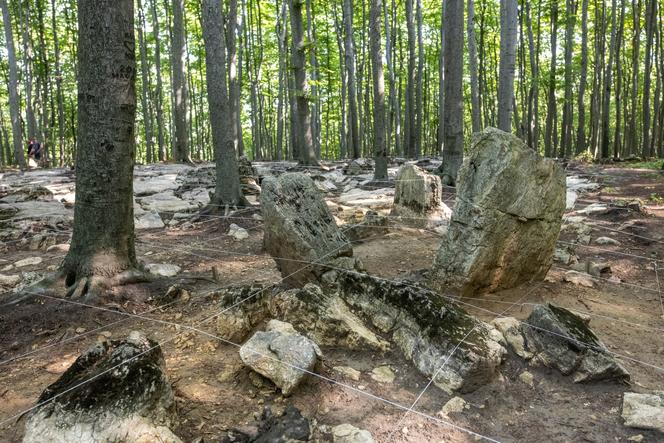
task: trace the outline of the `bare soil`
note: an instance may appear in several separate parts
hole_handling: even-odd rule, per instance
[[[237,347],[183,328],[125,315],[130,314],[197,327],[214,335],[215,319],[204,322],[220,310],[216,293],[221,286],[257,284],[278,286],[281,277],[272,259],[263,254],[261,222],[245,219],[235,222],[249,230],[250,238],[237,242],[227,235],[229,221],[210,220],[195,224],[189,229],[142,232],[137,238],[137,251],[143,262],[179,264],[185,272],[174,278],[120,288],[95,305],[103,310],[34,296],[16,305],[3,305],[11,296],[0,296],[0,423],[32,406],[44,388],[56,380],[81,352],[98,339],[126,337],[131,330],[142,330],[162,344],[168,374],[176,394],[180,424],[173,430],[186,441],[219,441],[229,428],[252,429],[265,406],[279,410],[292,403],[321,425],[348,423],[369,430],[378,442],[464,442],[478,439],[460,427],[503,442],[624,442],[641,433],[645,442],[663,441],[661,434],[625,427],[620,415],[623,392],[664,390],[664,320],[655,267],[661,280],[664,273],[664,203],[655,196],[664,196],[664,176],[658,172],[607,168],[578,169],[603,185],[600,191],[582,196],[576,208],[601,201],[617,206],[606,214],[589,216],[592,240],[603,235],[620,241],[620,246],[577,245],[573,250],[579,258],[608,263],[612,271],[591,289],[561,281],[567,266],[555,263],[546,282],[489,295],[460,300],[463,308],[489,322],[500,314],[526,319],[533,303],[551,302],[591,315],[591,327],[632,374],[631,386],[608,383],[578,384],[548,368],[534,368],[512,355],[506,360],[499,380],[463,397],[471,407],[445,418],[438,413],[451,396],[430,385],[409,415],[394,404],[409,407],[429,382],[397,350],[384,353],[323,349],[325,357],[319,373],[346,386],[311,376],[291,397],[284,398],[272,384],[241,365]],[[441,238],[429,231],[393,226],[388,234],[355,245],[355,251],[369,273],[387,278],[406,276],[430,267]],[[21,441],[24,419],[17,418],[0,426],[0,442]],[[380,384],[370,378],[372,368],[389,364],[396,374],[394,384]],[[2,258],[9,262],[36,255],[33,251],[11,245]],[[350,366],[363,372],[360,381],[347,380],[331,369],[335,366]],[[190,298],[171,300],[164,298],[169,287],[176,284],[188,290]],[[57,265],[63,253],[39,253],[44,260],[35,270]],[[644,211],[621,210],[622,201],[642,199]],[[533,374],[534,386],[527,385],[519,377],[526,370]],[[212,279],[211,267],[220,269],[222,284]],[[566,231],[560,238],[562,244],[576,240]],[[421,413],[438,418],[437,423]]]

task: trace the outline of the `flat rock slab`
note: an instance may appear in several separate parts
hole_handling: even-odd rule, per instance
[[[524,283],[543,280],[551,266],[565,208],[565,176],[563,170],[552,160],[542,158],[515,136],[492,128],[475,135],[470,152],[459,172],[455,206],[450,225],[435,259],[432,281],[435,287],[445,290],[454,289],[462,295],[491,292],[515,287]]]
[[[334,263],[336,258],[352,257],[353,251],[351,244],[338,227],[323,198],[311,178],[301,173],[286,173],[277,178],[271,177],[265,178],[262,184],[261,203],[262,214],[264,221],[264,248],[274,259],[282,275],[289,284],[299,286],[317,280],[327,270],[324,265]]]
[[[163,264],[156,263],[152,264],[145,265],[146,270],[152,274],[163,277],[173,277],[180,273],[181,269],[179,266],[171,264]]]
[[[316,344],[307,338],[297,333],[290,324],[272,319],[268,324],[266,331],[257,331],[240,349],[240,356],[243,362],[252,369],[275,383],[281,390],[284,395],[289,395],[303,380],[307,375],[306,371],[312,371],[318,359],[322,354]]]
[[[23,443],[62,442],[82,442],[113,443],[121,441],[144,442],[157,441],[171,443],[182,441],[169,430],[175,416],[175,401],[171,386],[164,372],[164,358],[159,345],[138,332],[132,332],[126,340],[108,341],[94,345],[81,355],[58,380],[44,391],[36,402],[41,405],[29,415]]]
[[[626,426],[635,428],[656,430],[664,435],[664,391],[657,391],[650,394],[641,394],[628,392],[624,394],[622,416],[625,421]]]

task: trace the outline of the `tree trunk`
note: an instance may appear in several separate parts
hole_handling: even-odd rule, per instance
[[[173,116],[175,128],[172,151],[173,159],[178,162],[186,162],[190,161],[188,130],[188,119],[187,115],[188,107],[188,96],[189,94],[185,70],[185,65],[186,51],[184,29],[184,0],[172,0],[173,17],[172,46],[171,50],[172,64],[173,90],[174,97]]]
[[[445,0],[445,16],[444,20],[445,34],[444,48],[445,72],[444,131],[445,137],[443,155],[443,161],[440,172],[445,185],[455,185],[458,171],[463,161],[463,83],[463,62],[464,36],[463,32],[464,14],[464,0]]]
[[[628,143],[627,150],[628,156],[642,151],[638,148],[638,143],[639,137],[637,129],[637,109],[638,105],[639,65],[640,43],[640,0],[632,0],[632,15],[634,18],[634,35],[632,45],[633,56],[632,67],[631,106]]]
[[[226,50],[221,6],[219,0],[203,0],[201,5],[202,11],[202,29],[205,51],[207,91],[212,138],[216,168],[216,184],[214,196],[210,207],[214,210],[220,210],[223,205],[232,207],[245,204],[245,200],[241,192],[236,153],[233,127],[235,122],[228,117],[231,109],[227,87]],[[236,26],[233,22],[229,22],[230,27]]]
[[[23,66],[25,89],[25,103],[27,130],[27,138],[36,137],[38,133],[37,124],[34,111],[33,90],[33,50],[29,31],[32,24],[30,21],[30,8],[31,2],[27,2],[20,6],[19,10],[21,17],[22,36],[23,44]]]
[[[141,104],[144,127],[145,131],[146,151],[146,162],[150,164],[153,160],[153,141],[152,118],[149,105],[149,98],[148,100],[150,86],[148,78],[147,52],[146,43],[144,37],[144,32],[145,22],[141,0],[137,0],[137,5],[139,17],[138,34],[141,62],[141,77],[142,89]]]
[[[156,76],[156,109],[157,131],[158,153],[158,161],[164,161],[166,157],[164,130],[163,101],[163,87],[161,73],[161,43],[159,33],[159,23],[157,13],[156,0],[152,0],[151,10],[152,14],[152,22],[153,34],[155,41],[155,66],[157,75]]]
[[[613,61],[615,49],[616,33],[616,0],[612,0],[611,7],[612,27],[610,40],[609,53],[609,58],[605,73],[604,88],[602,112],[601,154],[601,158],[605,159],[609,158],[610,136],[610,103],[612,87]]]
[[[564,76],[565,88],[565,100],[563,108],[563,112],[561,142],[561,149],[560,153],[563,158],[569,157],[572,153],[573,111],[572,82],[572,60],[574,40],[574,32],[577,6],[575,0],[566,0],[566,20],[565,43],[565,72]]]
[[[623,74],[622,63],[620,55],[623,42],[626,0],[621,0],[621,10],[619,22],[619,26],[615,48],[616,52],[615,56],[616,70],[615,101],[616,116],[615,121],[614,141],[613,142],[614,159],[620,158],[621,148],[622,114],[622,90]]]
[[[407,78],[404,133],[405,133],[405,152],[409,158],[416,158],[416,123],[415,100],[416,66],[416,38],[415,25],[413,15],[413,0],[405,0],[407,24],[408,44],[408,57]]]
[[[286,0],[281,0],[281,8],[276,27],[279,56],[278,90],[277,113],[277,153],[277,160],[282,160],[284,157],[284,150],[283,146],[284,136],[284,121],[283,114],[284,104],[286,100],[287,81],[286,64],[286,57],[287,17],[287,7]]]
[[[415,136],[414,157],[419,158],[422,152],[422,136],[424,108],[423,97],[424,56],[423,29],[422,4],[422,0],[417,0],[416,7],[417,36],[418,48],[417,80],[416,85],[415,110]]]
[[[380,180],[387,179],[387,156],[385,142],[385,91],[383,67],[383,56],[381,46],[381,0],[372,0],[370,12],[370,37],[372,68],[373,88],[373,112],[374,144],[373,148],[375,160],[374,180]]]
[[[581,64],[578,99],[578,121],[577,130],[576,155],[586,151],[585,113],[585,93],[587,85],[588,53],[588,8],[589,0],[583,0],[582,11],[582,23]]]
[[[238,0],[230,0],[228,14],[228,26],[227,33],[229,70],[228,74],[229,80],[229,97],[230,113],[235,150],[238,156],[244,155],[244,146],[242,134],[241,117],[241,90],[240,79],[238,75],[238,65],[237,36],[241,35],[243,24],[241,17],[238,13]]]
[[[11,20],[8,6],[6,0],[0,0],[0,6],[2,9],[5,38],[9,68],[9,96],[10,116],[12,127],[12,134],[14,150],[14,157],[20,168],[25,169],[26,163],[23,151],[23,146],[18,85],[18,72]]]
[[[652,156],[651,147],[651,106],[650,102],[651,90],[652,46],[655,26],[657,2],[656,0],[646,0],[646,7],[645,21],[646,31],[645,63],[644,72],[643,97],[642,107],[643,123],[642,150],[642,157],[647,158]]]
[[[471,87],[471,109],[472,131],[475,133],[481,131],[482,124],[481,122],[479,88],[477,58],[477,48],[475,36],[475,27],[474,0],[467,0],[467,25],[469,66]]]
[[[316,158],[313,143],[313,138],[309,105],[309,90],[306,72],[305,40],[304,38],[302,8],[304,0],[289,0],[290,4],[290,15],[292,38],[292,66],[294,71],[295,89],[295,115],[296,127],[295,140],[298,146],[297,150],[300,155],[300,164],[308,166],[320,164]]]
[[[516,48],[518,28],[518,9],[517,0],[504,0],[500,2],[501,24],[499,89],[498,98],[498,128],[506,132],[511,132],[512,112],[516,56]]]
[[[352,158],[360,158],[360,145],[359,130],[358,126],[359,122],[358,114],[357,93],[356,78],[357,78],[353,32],[353,5],[352,0],[344,0],[343,11],[343,16],[345,31],[345,62],[347,74],[348,114],[348,121],[350,141],[349,151],[352,151]]]
[[[549,80],[548,100],[545,133],[545,157],[551,157],[555,152],[555,146],[553,146],[554,120],[556,109],[556,99],[555,95],[556,73],[557,39],[558,22],[558,6],[555,0],[552,4],[551,19],[552,23],[551,40],[551,62]]]
[[[133,173],[135,149],[134,126],[136,107],[135,79],[136,75],[134,24],[134,6],[132,0],[78,0],[79,33],[78,38],[78,127],[80,142],[76,157],[76,199],[73,236],[70,249],[62,265],[67,286],[77,290],[75,294],[93,294],[112,278],[137,267],[134,244],[133,199]]]

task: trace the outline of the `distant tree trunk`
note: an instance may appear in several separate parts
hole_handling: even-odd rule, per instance
[[[627,154],[630,155],[641,152],[638,146],[639,137],[637,129],[638,99],[639,71],[640,37],[640,20],[634,19],[634,35],[632,45],[633,56],[632,63],[632,76],[630,116],[629,128],[628,129],[629,133],[627,150]],[[632,17],[639,18],[641,0],[632,0]]]
[[[622,116],[622,90],[623,74],[621,57],[620,55],[623,42],[626,0],[621,0],[621,10],[619,22],[619,26],[615,48],[616,52],[615,56],[616,70],[615,101],[616,114],[613,147],[614,154],[613,155],[614,159],[620,158],[621,148]]]
[[[242,134],[241,117],[241,105],[240,100],[241,90],[240,79],[238,75],[238,65],[237,36],[240,35],[243,24],[241,17],[238,13],[238,0],[230,0],[228,10],[227,27],[228,57],[229,67],[228,71],[229,83],[229,91],[230,109],[229,113],[231,118],[232,131],[235,149],[238,156],[244,155],[244,146]]]
[[[578,98],[578,122],[577,131],[576,154],[579,154],[586,150],[585,112],[585,93],[587,85],[588,53],[588,8],[589,0],[583,0],[582,9],[582,24],[581,63],[579,87]]]
[[[23,151],[23,143],[20,112],[20,106],[18,88],[18,72],[12,27],[10,15],[6,0],[0,0],[0,6],[2,9],[5,38],[9,68],[9,97],[10,115],[12,126],[12,133],[15,159],[22,169],[26,169],[26,163]]]
[[[500,20],[501,24],[499,90],[498,97],[498,128],[506,132],[511,132],[512,112],[516,56],[516,48],[518,28],[518,7],[517,0],[502,0],[500,3],[501,18]]]
[[[152,0],[151,10],[152,14],[152,26],[155,43],[155,66],[157,75],[156,76],[156,111],[157,131],[158,153],[158,160],[163,162],[166,158],[165,142],[164,131],[163,100],[163,89],[161,65],[161,43],[159,33],[159,23],[157,13],[156,0]]]
[[[555,152],[555,146],[553,146],[554,120],[556,109],[556,99],[555,95],[556,77],[557,36],[558,26],[558,6],[556,1],[552,2],[551,20],[552,24],[551,39],[551,61],[549,81],[548,100],[545,133],[545,157],[551,157]]]
[[[646,0],[646,12],[645,16],[646,36],[645,59],[642,109],[643,121],[642,154],[642,158],[647,158],[652,156],[651,147],[651,106],[650,102],[651,90],[652,47],[656,18],[657,0]]]
[[[345,62],[347,73],[348,114],[348,123],[350,135],[350,143],[349,150],[352,149],[352,158],[360,158],[360,143],[358,123],[359,125],[356,80],[357,76],[355,60],[355,52],[353,34],[353,4],[352,0],[344,0],[343,13],[343,17],[345,28]]]
[[[405,151],[408,158],[415,158],[416,154],[416,123],[415,100],[416,66],[416,38],[415,25],[413,15],[413,0],[405,0],[407,24],[408,44],[408,58],[407,77],[404,132],[405,134]]]
[[[475,27],[474,0],[467,0],[467,25],[469,66],[471,87],[471,108],[472,132],[480,132],[482,127],[481,118],[478,75],[477,56],[477,48],[475,36]]]
[[[216,181],[215,192],[210,205],[212,212],[223,212],[222,207],[244,205],[246,201],[241,192],[236,153],[233,127],[235,122],[227,116],[231,111],[227,86],[225,35],[220,0],[203,0],[201,5],[202,11],[202,30],[205,47],[206,74],[208,103],[216,169]],[[229,26],[234,26],[233,22],[229,22]]]
[[[133,201],[133,173],[135,149],[134,126],[136,107],[135,79],[136,75],[134,19],[134,5],[132,0],[78,0],[79,31],[78,36],[78,127],[80,143],[76,155],[76,199],[73,236],[70,249],[62,265],[63,275],[74,296],[90,295],[110,284],[117,284],[126,280],[126,272],[137,267],[134,244]]]
[[[444,20],[445,34],[444,48],[445,70],[444,132],[445,136],[443,155],[443,162],[439,171],[445,185],[455,185],[458,171],[463,161],[463,95],[462,86],[463,76],[463,60],[464,36],[463,32],[464,14],[464,0],[445,0],[445,16]]]
[[[311,94],[314,101],[314,105],[312,111],[312,128],[314,143],[314,149],[316,153],[316,157],[320,159],[321,151],[321,139],[320,141],[321,127],[320,96],[318,87],[319,75],[318,61],[316,55],[316,45],[312,45],[310,49],[311,79],[312,79]],[[310,42],[316,42],[316,31],[312,1],[306,0],[307,22],[307,35]]]
[[[277,160],[282,160],[284,157],[284,120],[283,116],[284,104],[286,100],[287,80],[286,63],[286,55],[287,51],[286,47],[287,27],[287,7],[286,0],[282,0],[276,28],[277,34],[277,39],[279,55],[279,74],[277,109],[277,141],[276,145],[277,149]]]
[[[601,154],[601,158],[604,159],[609,158],[610,136],[610,103],[612,87],[613,61],[615,51],[616,33],[616,0],[612,0],[611,9],[612,25],[609,50],[609,59],[606,67],[604,84],[604,88],[602,112]]]
[[[34,111],[33,88],[33,52],[30,34],[30,28],[32,24],[30,21],[30,8],[31,2],[26,2],[19,9],[21,18],[21,22],[23,46],[23,66],[25,90],[25,103],[27,130],[28,137],[36,137],[38,133],[37,124]]]
[[[439,55],[439,61],[438,84],[439,88],[438,95],[439,106],[438,113],[438,128],[437,132],[438,154],[442,154],[444,151],[445,133],[445,105],[444,107],[445,83],[445,14],[446,0],[443,0],[441,4],[440,43],[441,41],[441,47]]]
[[[539,52],[535,46],[533,32],[532,19],[530,7],[530,2],[525,2],[526,6],[526,19],[528,31],[529,57],[531,72],[531,82],[528,100],[528,116],[527,120],[528,144],[537,152],[539,152],[539,133],[540,129],[539,120],[539,60],[538,62]],[[538,2],[538,13],[540,10],[540,5]]]
[[[574,40],[574,32],[577,6],[575,0],[566,0],[566,20],[565,43],[565,75],[564,79],[565,85],[565,100],[563,108],[561,143],[561,149],[560,153],[562,158],[570,157],[572,150],[573,114],[572,79],[572,60]]]
[[[422,136],[424,108],[423,97],[424,56],[423,29],[422,4],[422,0],[417,0],[416,7],[417,36],[418,48],[417,80],[416,85],[415,110],[415,136],[414,157],[419,158],[422,153]]]
[[[370,37],[372,66],[373,88],[373,102],[374,145],[373,149],[375,158],[374,180],[380,180],[387,179],[387,156],[385,142],[385,91],[383,67],[383,56],[381,46],[381,4],[382,0],[372,0],[370,12]]]
[[[313,143],[313,138],[309,105],[309,90],[306,72],[305,41],[304,37],[303,24],[302,7],[305,0],[289,0],[290,4],[290,15],[292,39],[292,66],[294,71],[295,89],[295,117],[296,127],[295,140],[298,146],[297,151],[300,155],[300,164],[308,166],[320,164],[316,158]]]
[[[153,141],[152,116],[150,112],[149,101],[148,99],[150,86],[148,78],[147,51],[143,30],[145,26],[145,22],[141,0],[137,0],[138,13],[139,15],[138,34],[141,62],[141,79],[142,87],[141,106],[145,132],[146,150],[146,162],[150,164],[153,160]]]
[[[172,0],[173,18],[172,45],[171,52],[174,102],[173,111],[173,117],[175,128],[172,151],[173,159],[178,162],[187,162],[191,161],[189,152],[188,121],[187,113],[188,109],[188,96],[189,94],[185,70],[185,62],[186,52],[184,28],[184,0]]]

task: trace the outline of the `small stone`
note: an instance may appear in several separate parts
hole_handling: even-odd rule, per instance
[[[445,417],[449,417],[449,414],[454,413],[462,413],[465,409],[469,409],[469,406],[465,400],[459,397],[454,397],[448,401],[443,407],[439,413],[439,415]]]
[[[618,240],[608,237],[600,237],[596,239],[595,240],[595,244],[599,245],[603,245],[618,246],[621,244]]]
[[[7,286],[12,287],[17,285],[21,282],[22,278],[18,275],[6,275],[0,274],[0,286]]]
[[[13,264],[18,268],[19,267],[34,266],[41,264],[43,260],[42,259],[41,257],[30,257],[18,261]]]
[[[374,381],[376,381],[380,383],[389,384],[393,383],[395,378],[395,374],[389,366],[380,366],[372,370],[371,377]]]
[[[357,428],[349,424],[341,424],[332,428],[333,443],[374,443],[374,440],[372,436],[368,431]]]
[[[149,264],[145,266],[147,271],[154,275],[165,277],[173,277],[180,273],[181,269],[179,266],[171,264]]]
[[[102,336],[107,338],[111,338],[112,337],[112,333],[109,331],[103,331],[99,334]]]
[[[81,334],[85,332],[86,330],[86,328],[81,327],[77,327],[75,331],[77,334]]]
[[[7,272],[13,269],[14,267],[14,265],[12,264],[8,264],[10,265],[7,265],[1,269],[0,268],[0,272]]]
[[[533,374],[527,371],[525,371],[519,375],[519,380],[521,381],[525,384],[531,387],[534,387],[534,378]]]
[[[46,252],[68,252],[70,248],[70,244],[57,244],[49,246],[46,250]]]
[[[236,224],[231,224],[229,230],[228,235],[232,237],[237,241],[240,241],[245,239],[249,237],[249,234],[247,230],[241,227]]]
[[[594,280],[590,275],[585,273],[572,270],[567,272],[564,276],[564,281],[578,285],[592,288],[594,285]]]
[[[640,442],[641,442],[644,440],[644,436],[641,434],[637,434],[639,435],[635,435],[628,438],[629,441]]]
[[[340,366],[336,366],[332,368],[332,369],[346,378],[356,381],[359,381],[361,375],[360,371],[350,367]]]

